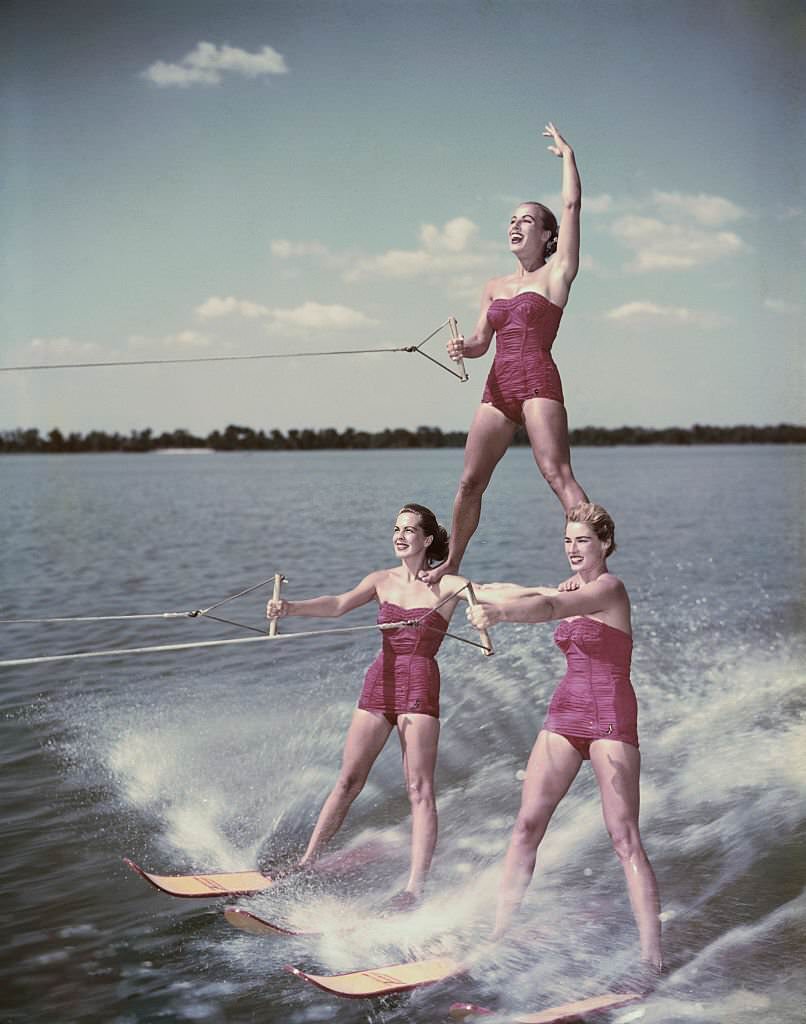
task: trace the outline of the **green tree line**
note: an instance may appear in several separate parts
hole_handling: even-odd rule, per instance
[[[399,428],[375,431],[323,429],[257,430],[245,426],[229,425],[222,431],[216,430],[205,436],[198,436],[185,429],[156,433],[150,429],[134,430],[128,435],[101,431],[63,434],[57,427],[42,436],[37,428],[0,431],[0,453],[21,454],[125,452],[140,453],[162,449],[207,448],[217,451],[291,451],[347,449],[430,448],[463,447],[467,436],[465,431],[444,431],[438,427],[421,426],[414,430]],[[571,430],[570,437],[572,446],[738,444],[781,444],[806,443],[806,426],[787,424],[763,426],[741,425],[724,427],[695,424],[691,427],[650,428],[630,426],[608,428],[588,426]],[[519,430],[514,444],[526,445],[528,441],[523,430]]]

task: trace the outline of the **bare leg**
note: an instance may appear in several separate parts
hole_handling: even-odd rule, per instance
[[[591,746],[591,760],[600,789],[604,820],[615,850],[623,866],[632,910],[639,930],[642,960],[658,969],[662,968],[660,905],[657,882],[651,865],[642,845],[639,829],[639,792],[640,752],[630,744],[609,740],[597,740]]]
[[[544,835],[551,817],[576,776],[582,763],[582,757],[565,738],[541,729],[530,755],[523,787],[521,805],[506,855],[504,871],[498,894],[494,938],[500,937],[506,930],[514,913],[520,905],[534,871],[538,846]]]
[[[482,498],[496,465],[506,452],[515,434],[516,425],[490,404],[484,403],[478,408],[468,434],[465,450],[463,472],[455,499],[450,536],[450,547],[447,560],[421,576],[427,582],[434,585],[444,574],[457,572],[466,548],[478,525],[480,517]]]
[[[559,499],[566,511],[579,502],[588,500],[587,496],[574,477],[571,464],[566,410],[562,404],[551,399],[533,398],[526,401],[523,406],[525,424],[536,463],[547,482]]]
[[[398,731],[403,758],[403,771],[411,806],[412,817],[411,864],[410,875],[405,888],[416,896],[420,896],[429,870],[437,838],[437,813],[434,789],[434,780],[440,724],[439,720],[433,716],[418,714],[406,714],[398,717]]]
[[[341,770],[337,782],[323,805],[306,850],[299,863],[305,865],[315,860],[321,848],[340,828],[351,805],[362,789],[374,762],[388,739],[392,726],[382,713],[356,709],[346,737]]]

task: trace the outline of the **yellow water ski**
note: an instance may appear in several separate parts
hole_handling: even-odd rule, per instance
[[[158,875],[147,872],[130,859],[124,857],[124,862],[133,870],[158,890],[173,896],[187,898],[215,898],[254,894],[265,890],[274,884],[272,878],[254,870],[224,873],[170,876]]]
[[[638,993],[605,993],[600,995],[551,1007],[541,1011],[530,1013],[500,1014],[495,1011],[469,1003],[454,1003],[449,1010],[453,1019],[462,1020],[477,1016],[495,1015],[508,1024],[559,1024],[581,1020],[587,1015],[623,1007],[642,1000],[644,996]]]
[[[292,965],[286,965],[285,970],[327,992],[346,998],[369,998],[407,991],[436,983],[465,972],[467,968],[457,960],[447,957],[391,965],[338,975],[319,975],[307,973]]]

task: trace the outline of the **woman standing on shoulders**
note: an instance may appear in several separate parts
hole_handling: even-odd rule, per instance
[[[479,320],[471,338],[450,340],[447,347],[452,359],[482,357],[496,334],[496,352],[482,398],[466,439],[464,467],[454,505],[448,560],[423,578],[435,583],[443,573],[457,573],[466,548],[479,523],[482,497],[496,466],[509,447],[519,425],[525,426],[537,465],[566,510],[586,498],[571,469],[567,419],[559,373],[550,353],[579,263],[581,186],[573,151],[550,121],[542,134],[553,139],[548,150],[563,160],[562,191],[563,210],[559,229],[554,213],[538,202],[524,202],[511,215],[508,232],[509,246],[519,265],[514,273],[489,280],[484,289]]]
[[[340,774],[322,809],[298,868],[312,866],[324,846],[340,828],[350,807],[363,788],[371,768],[393,729],[397,730],[403,758],[403,772],[412,812],[411,870],[405,889],[394,897],[387,909],[402,910],[413,908],[419,901],[437,840],[437,811],[433,784],[440,728],[439,709],[440,673],[435,658],[466,580],[445,576],[439,585],[427,586],[417,575],[447,556],[448,536],[429,508],[410,502],[398,514],[391,539],[401,565],[368,574],[354,589],[335,596],[322,596],[301,601],[269,600],[266,615],[271,620],[285,616],[338,617],[373,600],[379,603],[378,622],[382,629],[382,649],[366,673],[363,688],[346,737]],[[397,623],[408,623],[398,628],[388,628]]]
[[[480,605],[468,609],[468,618],[478,629],[487,628],[501,621],[540,623],[561,618],[553,637],[567,658],[567,671],[556,690],[530,756],[523,786],[521,805],[509,845],[498,899],[495,934],[502,935],[520,904],[534,872],[537,850],[555,809],[568,790],[584,760],[590,760],[599,786],[605,824],[623,868],[630,901],[639,931],[642,962],[651,978],[662,969],[660,906],[656,878],[641,841],[638,821],[640,760],[637,727],[637,703],[630,679],[632,640],[629,596],[622,582],[608,571],[606,559],[615,549],[613,520],[601,506],[584,502],[567,511],[565,549],[579,589],[562,592],[549,588],[526,588],[511,584],[494,584],[475,588]]]

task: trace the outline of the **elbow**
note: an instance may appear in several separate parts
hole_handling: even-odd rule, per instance
[[[581,191],[577,191],[574,195],[568,195],[563,197],[563,212],[565,213],[578,214],[581,210],[582,204],[581,195]]]

